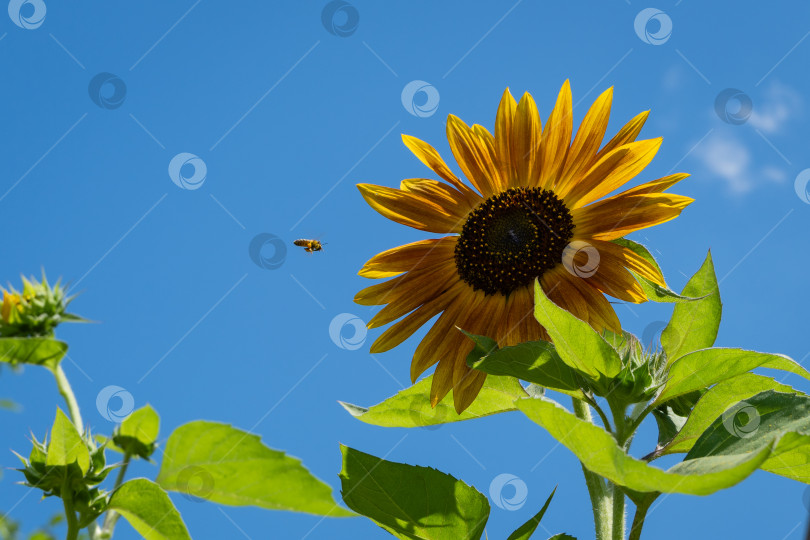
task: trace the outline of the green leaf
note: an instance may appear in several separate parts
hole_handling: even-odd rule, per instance
[[[659,432],[658,439],[658,447],[659,449],[672,440],[682,428],[686,422],[687,418],[677,414],[669,405],[664,405],[653,409],[652,413],[657,423]]]
[[[574,453],[587,469],[617,484],[639,492],[649,492],[680,493],[698,495],[707,495],[737,484],[757,469],[767,458],[772,450],[770,445],[756,451],[738,455],[700,458],[679,463],[666,472],[628,455],[617,444],[613,436],[594,424],[578,418],[557,404],[545,399],[522,399],[517,402],[517,407],[532,420],[546,429],[556,439]]]
[[[115,447],[126,452],[147,460],[154,451],[159,431],[159,416],[151,406],[148,404],[133,412],[121,423],[112,439]]]
[[[15,364],[21,363],[26,364],[41,365],[54,370],[66,353],[68,348],[66,343],[50,338],[0,338],[0,362]]]
[[[565,533],[559,533],[549,538],[548,540],[577,540],[576,538],[572,536]]]
[[[577,318],[569,312],[559,307],[547,297],[538,281],[535,281],[535,317],[549,334],[561,359],[569,366],[597,381],[603,377],[612,378],[621,371],[621,361],[617,352],[587,323]]]
[[[350,508],[372,520],[386,531],[401,539],[442,540],[479,539],[484,531],[490,508],[487,498],[475,489],[449,475],[431,468],[386,461],[371,455],[341,445],[343,464],[340,474],[343,499]]]
[[[61,410],[57,408],[56,416],[51,430],[45,463],[48,466],[66,466],[76,463],[83,474],[88,472],[90,464],[90,455],[87,446],[73,424]]]
[[[433,409],[430,404],[430,389],[433,376],[429,376],[380,403],[369,408],[365,408],[343,402],[339,402],[348,412],[358,419],[369,424],[385,427],[419,427],[437,425],[482,417],[493,414],[516,410],[514,403],[516,399],[527,395],[517,379],[509,377],[488,376],[478,396],[468,408],[459,415],[454,410],[452,391]]]
[[[528,521],[510,535],[507,540],[529,540],[534,533],[549,506],[557,488],[555,487],[547,499],[539,512]]]
[[[581,390],[582,383],[577,373],[562,360],[551,343],[543,341],[526,342],[496,350],[468,365],[473,368],[492,375],[513,377],[573,396],[583,398],[583,394]]]
[[[693,303],[676,305],[671,319],[661,335],[661,342],[669,364],[692,351],[712,347],[717,336],[722,312],[722,306],[712,258],[710,251],[701,267],[689,280],[682,291],[683,296],[702,297]]]
[[[236,506],[255,506],[260,508],[301,512],[338,517],[354,515],[335,503],[331,495],[332,489],[305,469],[299,460],[264,445],[258,436],[221,423],[205,421],[193,421],[177,428],[168,439],[157,479],[158,484],[165,489],[222,504]]]
[[[685,458],[689,460],[707,455],[735,455],[756,450],[775,438],[779,439],[769,459],[760,467],[764,470],[810,484],[810,416],[810,396],[767,390],[727,407],[721,414],[699,437]]]
[[[635,273],[631,272],[638,282],[647,296],[649,300],[661,303],[671,303],[690,302],[697,299],[680,295],[647,279],[642,277]],[[625,238],[619,238],[611,242],[629,249],[653,265],[662,276],[663,274],[660,267],[655,259],[646,247],[641,244]]]
[[[676,360],[670,367],[667,384],[654,403],[660,403],[695,390],[699,390],[749,371],[758,367],[777,369],[800,375],[810,381],[810,374],[796,362],[786,356],[738,349],[722,348],[711,348],[692,352]]]
[[[664,449],[663,454],[687,452],[692,448],[695,442],[706,429],[732,405],[767,390],[776,390],[787,393],[796,392],[791,387],[780,383],[771,378],[751,373],[744,373],[715,385],[705,393],[697,403],[685,424],[675,437]]]
[[[150,480],[142,478],[138,478],[123,483],[113,494],[109,503],[109,508],[114,510],[123,516],[137,532],[147,540],[192,540],[180,515],[166,492]]]

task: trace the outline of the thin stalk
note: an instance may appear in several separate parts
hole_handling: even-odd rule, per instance
[[[114,529],[117,521],[120,516],[118,513],[113,510],[108,510],[105,516],[100,536],[101,538],[108,539],[112,538]],[[118,489],[123,482],[129,464],[131,459],[131,454],[127,452],[125,454],[112,491],[113,494]]]
[[[59,392],[66,402],[71,420],[79,433],[83,433],[83,425],[80,410],[74,394],[69,382],[61,366],[57,364],[57,367],[52,371],[54,375]]]
[[[612,483],[611,487],[613,492],[612,536],[613,540],[624,540],[625,534],[625,496],[618,486]]]
[[[77,518],[74,510],[73,499],[73,494],[68,482],[65,482],[61,489],[61,499],[62,497],[65,512],[67,529],[66,540],[77,540],[79,532],[79,527]]]
[[[629,540],[640,540],[641,536],[641,533],[648,510],[655,498],[654,496],[638,504],[636,510],[630,531]]]
[[[613,502],[613,494],[602,477],[590,471],[581,462],[581,465],[590,497],[593,510],[596,536],[596,540],[611,540],[612,518],[611,509]],[[591,413],[588,405],[584,402],[576,398],[572,398],[574,412],[577,417],[592,423]]]

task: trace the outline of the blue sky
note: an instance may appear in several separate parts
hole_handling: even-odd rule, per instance
[[[555,484],[560,488],[543,524],[548,530],[592,538],[592,520],[578,462],[543,431],[517,412],[430,430],[382,429],[356,422],[338,406],[337,399],[370,406],[408,385],[409,361],[418,338],[375,358],[367,350],[378,329],[356,350],[339,348],[329,337],[329,322],[344,312],[368,321],[374,311],[351,302],[356,291],[369,283],[355,274],[365,259],[382,250],[426,236],[383,219],[365,204],[353,184],[366,181],[395,187],[402,178],[432,175],[400,142],[401,132],[426,139],[450,159],[443,128],[447,113],[491,128],[499,98],[507,85],[516,94],[531,91],[545,119],[565,78],[571,81],[577,123],[601,90],[615,86],[610,134],[641,110],[652,110],[642,136],[664,138],[663,147],[638,182],[678,171],[693,173],[676,191],[697,199],[679,219],[632,237],[653,247],[672,287],[678,289],[712,249],[726,311],[717,344],[786,354],[807,364],[806,304],[810,207],[801,171],[808,168],[810,8],[806,3],[661,2],[652,6],[632,0],[560,2],[352,2],[327,30],[322,15],[327,2],[213,2],[61,3],[45,0],[47,12],[40,21],[32,4],[23,6],[22,18],[0,17],[0,117],[2,121],[0,205],[3,227],[2,282],[45,269],[83,291],[72,308],[101,324],[61,327],[57,335],[72,345],[64,366],[93,431],[110,432],[114,426],[96,409],[96,396],[108,385],[122,386],[139,406],[150,402],[162,416],[163,436],[182,423],[203,417],[257,432],[267,444],[296,456],[338,491],[339,442],[396,461],[435,466],[487,492],[495,476],[512,473],[528,486],[525,504],[515,512],[494,506],[487,530],[490,538],[502,538],[537,511]],[[645,531],[648,538],[713,537],[800,539],[807,516],[803,485],[760,471],[743,484],[706,499],[672,495],[651,513]],[[174,497],[194,537],[206,538],[311,538],[387,538],[386,534],[364,519],[336,520],[247,508],[215,507]],[[27,452],[29,429],[42,437],[61,403],[45,370],[27,369],[23,375],[2,374],[0,394],[23,405],[23,414],[2,413],[3,466],[17,465],[9,449]],[[27,495],[13,470],[0,479],[0,507],[31,528],[59,509],[58,501]],[[260,268],[248,254],[252,238],[269,233],[285,241],[289,250],[276,269]],[[666,306],[616,306],[624,327],[637,333],[669,316]],[[180,153],[193,154],[206,168],[204,180],[187,163],[173,184],[168,165]],[[290,244],[296,237],[315,237],[327,243],[325,251],[310,255]],[[654,444],[652,428],[638,438],[633,452],[645,455]],[[414,80],[433,87],[409,101],[401,93]],[[131,474],[155,478],[156,467],[137,463]],[[89,94],[90,82],[102,72],[101,93]],[[122,523],[115,538],[138,537]],[[355,29],[345,15],[349,10],[360,16]]]

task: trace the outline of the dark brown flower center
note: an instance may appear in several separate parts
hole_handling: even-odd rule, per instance
[[[476,290],[482,290],[487,294],[499,293],[505,295],[518,288],[527,285],[561,262],[564,250],[572,238],[574,226],[573,219],[567,207],[553,192],[539,188],[511,188],[486,200],[470,213],[464,225],[455,249],[455,261],[459,276]]]

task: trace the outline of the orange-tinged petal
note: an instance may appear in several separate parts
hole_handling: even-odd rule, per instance
[[[455,286],[440,296],[432,299],[389,328],[375,340],[370,349],[370,353],[378,353],[387,351],[400,344],[434,316],[446,308],[461,291],[465,284],[457,283]]]
[[[452,259],[457,241],[458,236],[448,236],[437,239],[427,239],[396,247],[377,254],[364,264],[358,275],[369,278],[382,278],[394,276],[420,267],[432,265],[442,261]]]
[[[611,87],[600,95],[591,107],[582,122],[576,134],[575,138],[567,155],[559,180],[555,185],[555,192],[560,196],[567,194],[574,181],[578,179],[580,175],[587,171],[587,167],[592,163],[602,142],[608,124],[613,94],[613,88]]]
[[[451,358],[442,358],[439,361],[433,376],[430,393],[431,397],[431,404],[433,408],[445,397],[452,387],[453,362]]]
[[[556,281],[560,284],[554,293],[548,293],[550,298],[561,307],[567,309],[579,319],[589,323],[594,329],[600,332],[606,328],[615,332],[621,332],[620,323],[612,307],[603,294],[587,283],[589,280],[570,274],[561,264],[542,277],[550,276],[548,280],[551,284]]]
[[[539,187],[552,187],[559,179],[560,170],[565,162],[571,140],[573,126],[572,103],[570,84],[567,79],[561,89],[555,106],[550,115],[542,134],[542,141],[540,147],[540,151],[542,167],[540,172]]]
[[[429,201],[421,196],[397,189],[367,184],[358,184],[357,186],[367,203],[386,218],[417,229],[437,233],[460,233],[466,214],[463,209],[458,207],[445,207],[436,202]]]
[[[508,87],[504,92],[498,108],[495,124],[495,146],[502,179],[506,181],[508,187],[513,187],[516,175],[512,150],[513,146],[511,142],[512,133],[517,104],[510,92]]]
[[[597,249],[600,256],[600,261],[605,260],[612,265],[621,265],[641,276],[663,287],[667,286],[663,276],[655,266],[639,255],[627,248],[614,243],[590,239],[590,244]]]
[[[457,215],[465,215],[483,201],[480,197],[471,192],[472,196],[468,196],[443,182],[427,179],[412,178],[401,180],[400,189],[419,196],[423,198],[438,204],[444,208],[454,208]]]
[[[620,300],[633,303],[641,303],[646,301],[647,297],[638,281],[632,275],[632,274],[621,265],[615,265],[611,264],[606,260],[602,259],[594,274],[586,278],[580,278],[586,280],[588,284],[602,292],[610,295]]]
[[[447,123],[447,136],[450,146],[455,158],[465,175],[484,197],[488,197],[495,193],[499,190],[500,181],[497,166],[486,142],[461,120],[453,115],[449,115]]]
[[[367,324],[369,328],[373,328],[385,325],[405,315],[425,303],[449,290],[452,284],[458,280],[457,273],[454,264],[450,260],[447,265],[439,268],[421,277],[418,281],[407,287],[403,286],[392,291],[390,297],[386,299],[388,305],[378,312]]]
[[[531,95],[525,92],[518,105],[515,113],[511,139],[511,156],[517,176],[511,183],[512,186],[534,187],[539,185],[541,167],[540,146],[542,135],[542,125],[536,105]]]
[[[464,378],[465,384],[454,387],[453,393],[454,405],[456,412],[460,414],[469,407],[478,395],[486,380],[487,374],[480,371],[471,369],[465,366],[468,372]]]
[[[402,137],[403,142],[420,161],[431,169],[443,179],[452,185],[467,197],[473,199],[478,196],[474,191],[460,180],[449,168],[434,147],[426,142],[415,137],[403,134]]]
[[[449,336],[459,333],[455,326],[465,308],[466,303],[464,301],[465,296],[462,291],[455,301],[449,304],[420,343],[415,352],[411,365],[411,379],[413,383],[427,369],[440,360],[440,353],[445,349]]]
[[[614,240],[632,232],[668,221],[678,216],[680,212],[694,200],[684,196],[663,193],[612,197],[585,207],[577,208],[571,212],[575,223],[575,237],[586,241],[589,237],[598,240]]]
[[[665,191],[670,187],[691,175],[687,173],[677,173],[654,180],[645,183],[617,194],[616,196],[644,194],[651,193],[661,193]]]
[[[573,208],[577,208],[599,199],[620,187],[632,179],[650,163],[656,154],[662,142],[661,138],[633,142],[623,146],[606,156],[585,173],[581,180],[576,183],[565,197],[566,203]],[[609,169],[605,165],[610,165]]]

